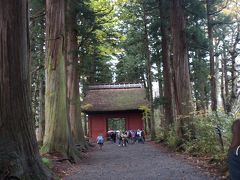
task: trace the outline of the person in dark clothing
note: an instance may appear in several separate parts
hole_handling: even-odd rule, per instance
[[[116,142],[116,132],[114,131],[112,135],[112,139],[115,144]]]
[[[114,132],[110,132],[110,138],[113,143],[114,141]]]
[[[145,141],[145,134],[144,130],[141,129],[141,130],[142,143],[146,142]]]
[[[239,180],[240,178],[240,119],[238,119],[233,123],[232,128],[232,141],[229,149],[228,158],[228,166],[230,175],[230,179],[233,180]]]

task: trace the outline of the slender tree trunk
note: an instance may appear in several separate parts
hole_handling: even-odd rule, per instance
[[[4,179],[13,179],[14,177],[20,179],[50,179],[49,174],[44,168],[40,159],[34,128],[34,124],[31,107],[30,93],[29,54],[28,22],[28,8],[26,0],[17,1],[13,0],[1,0],[0,3],[0,177]]]
[[[189,67],[187,54],[185,25],[184,8],[183,10],[184,4],[184,0],[171,0],[171,16],[173,44],[173,72],[174,78],[173,82],[174,86],[174,90],[176,106],[177,116],[177,135],[179,140],[182,141],[187,140],[195,135],[195,131],[192,122],[192,118],[191,114],[193,110],[192,104],[190,82]]]
[[[143,1],[143,12],[144,30],[144,36],[145,52],[146,55],[145,55],[147,62],[146,64],[147,68],[147,79],[149,94],[150,112],[150,123],[151,125],[150,130],[151,136],[151,140],[154,140],[156,136],[155,127],[154,111],[153,100],[152,83],[152,77],[151,66],[152,68],[151,62],[151,58],[149,46],[148,31],[147,27],[146,10],[145,4]]]
[[[215,67],[214,56],[213,39],[213,28],[211,12],[211,0],[206,0],[207,8],[207,27],[208,31],[209,47],[210,66],[210,74],[211,80],[210,78],[211,92],[211,108],[213,112],[216,112],[217,110],[217,95],[216,91],[217,89],[216,84]]]
[[[47,42],[46,65],[46,88],[45,111],[45,133],[43,145],[42,149],[41,149],[43,153],[47,153],[58,152],[69,158],[73,160],[78,160],[77,155],[79,155],[73,143],[68,117],[67,102],[66,77],[65,60],[65,27],[65,0],[46,0],[46,38]]]
[[[229,89],[228,84],[229,82],[227,72],[228,72],[227,69],[227,58],[225,55],[224,62],[224,79],[225,93],[225,95],[226,99],[229,95]]]
[[[38,105],[38,98],[39,82],[39,77],[40,76],[36,75],[34,86],[31,86],[31,90],[32,102],[32,107],[33,117],[35,122],[38,122],[38,115],[37,111]]]
[[[43,138],[45,130],[45,114],[44,103],[45,105],[44,100],[45,90],[44,81],[42,77],[40,81],[39,96],[39,118],[38,129],[37,138],[38,144],[42,145],[43,141]]]
[[[88,132],[89,134],[88,129],[88,125],[87,118],[86,114],[83,115],[84,121],[84,135],[88,137],[89,136]]]
[[[227,113],[227,104],[226,100],[225,87],[225,83],[226,85],[225,80],[225,75],[226,71],[225,62],[225,60],[226,62],[225,57],[223,57],[221,63],[222,74],[221,77],[221,94],[222,102],[225,113]]]
[[[218,105],[217,108],[221,108],[221,99],[220,101],[221,97],[220,99],[221,95],[221,84],[219,80],[221,77],[220,73],[219,66],[220,61],[218,56],[215,56],[215,68],[216,66],[215,71],[216,89],[217,105]]]
[[[161,69],[162,65],[160,58],[159,58],[157,62],[156,62],[158,73],[158,82],[159,98],[162,99],[163,99],[164,95],[163,90],[163,80],[162,73]],[[164,114],[164,109],[162,104],[160,104],[160,109],[159,107],[160,115],[162,115]],[[158,53],[158,57],[160,57],[160,53],[159,55]]]
[[[169,21],[170,17],[170,12],[169,10],[170,6],[170,2],[166,0],[159,0],[160,16],[161,20],[161,24],[162,44],[162,56],[164,85],[164,102],[165,102],[164,106],[164,110],[165,114],[164,113],[165,118],[163,122],[162,123],[163,128],[168,132],[169,129],[172,125],[175,120],[174,110],[173,103],[174,105],[173,94],[173,88],[171,67],[170,56],[170,33],[168,29],[170,29]],[[163,134],[167,135],[166,133]]]
[[[78,70],[78,57],[77,50],[78,46],[77,41],[77,31],[75,30],[76,22],[77,11],[74,9],[74,5],[73,0],[72,1],[68,1],[68,5],[67,10],[68,11],[67,18],[67,54],[66,58],[67,62],[67,94],[68,100],[69,116],[71,127],[71,132],[73,136],[74,143],[80,145],[82,149],[86,146],[82,125],[81,116],[80,105],[80,101],[79,86],[80,80]]]
[[[43,143],[43,138],[45,131],[45,81],[44,70],[40,69],[38,74],[40,83],[39,88],[39,120],[38,124],[39,126],[38,130],[37,137],[38,144],[42,145]],[[39,66],[42,67],[40,66],[44,67],[44,61],[45,51],[44,53],[45,34],[44,36],[45,27],[44,25],[45,21],[43,18],[41,21],[42,34],[41,45],[40,43],[41,49],[40,54],[40,59]]]
[[[195,89],[196,97],[196,110],[198,114],[205,115],[206,113],[207,107],[206,102],[208,102],[208,98],[206,94],[206,85],[205,83],[201,83],[197,86],[200,88],[196,91]],[[197,69],[201,69],[202,67],[203,66],[199,66],[203,61],[201,57],[201,53],[202,52],[198,51],[196,53],[196,59],[195,61],[199,62],[192,68]]]
[[[231,87],[231,91],[230,104],[229,102],[230,107],[228,111],[229,112],[231,112],[235,104],[238,97],[238,92],[237,83],[238,77],[237,64],[236,59],[238,55],[237,48],[237,46],[240,40],[240,23],[238,26],[238,29],[235,41],[232,48],[229,52],[231,56]]]
[[[229,84],[228,86],[229,82],[227,72],[228,72],[227,68],[227,64],[226,49],[225,44],[224,47],[223,53],[222,66],[222,82],[223,82],[222,87],[223,91],[222,94],[223,105],[225,112],[226,113],[228,114],[231,110],[229,102]]]

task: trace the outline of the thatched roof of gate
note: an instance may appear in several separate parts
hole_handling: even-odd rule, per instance
[[[145,88],[139,87],[126,87],[114,88],[111,87],[107,88],[102,88],[104,89],[98,88],[90,89],[87,93],[85,97],[83,102],[82,107],[85,112],[93,112],[112,111],[116,111],[133,110],[137,110],[142,106],[148,106],[148,102],[146,96],[146,92]]]

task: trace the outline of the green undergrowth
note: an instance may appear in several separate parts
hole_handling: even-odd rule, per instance
[[[54,164],[52,160],[46,157],[43,157],[42,155],[41,160],[42,162],[46,168],[48,168],[52,175],[51,179],[54,180],[60,180],[61,178],[58,174],[57,175],[55,171],[54,173]]]
[[[193,121],[195,128],[195,137],[191,140],[180,145],[177,138],[176,133],[175,127],[170,128],[170,132],[163,134],[163,130],[161,129],[158,130],[158,135],[157,142],[163,142],[169,147],[177,151],[181,151],[189,154],[193,156],[206,156],[210,157],[209,163],[213,163],[217,165],[226,167],[226,160],[228,149],[231,139],[231,126],[234,119],[232,116],[228,116],[223,113],[216,114],[210,114],[203,116],[195,116]]]
[[[42,157],[41,159],[44,165],[48,167],[50,169],[54,168],[53,167],[53,164],[51,160],[45,157]]]

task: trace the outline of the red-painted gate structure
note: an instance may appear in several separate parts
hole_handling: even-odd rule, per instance
[[[108,119],[114,119],[120,118],[125,120],[125,130],[131,130],[144,129],[143,113],[139,108],[143,106],[148,106],[148,102],[146,96],[146,91],[142,84],[122,84],[118,85],[114,84],[115,85],[104,85],[90,86],[84,99],[82,108],[83,107],[84,111],[88,116],[88,123],[89,137],[94,139],[100,134],[107,135],[108,128]]]

